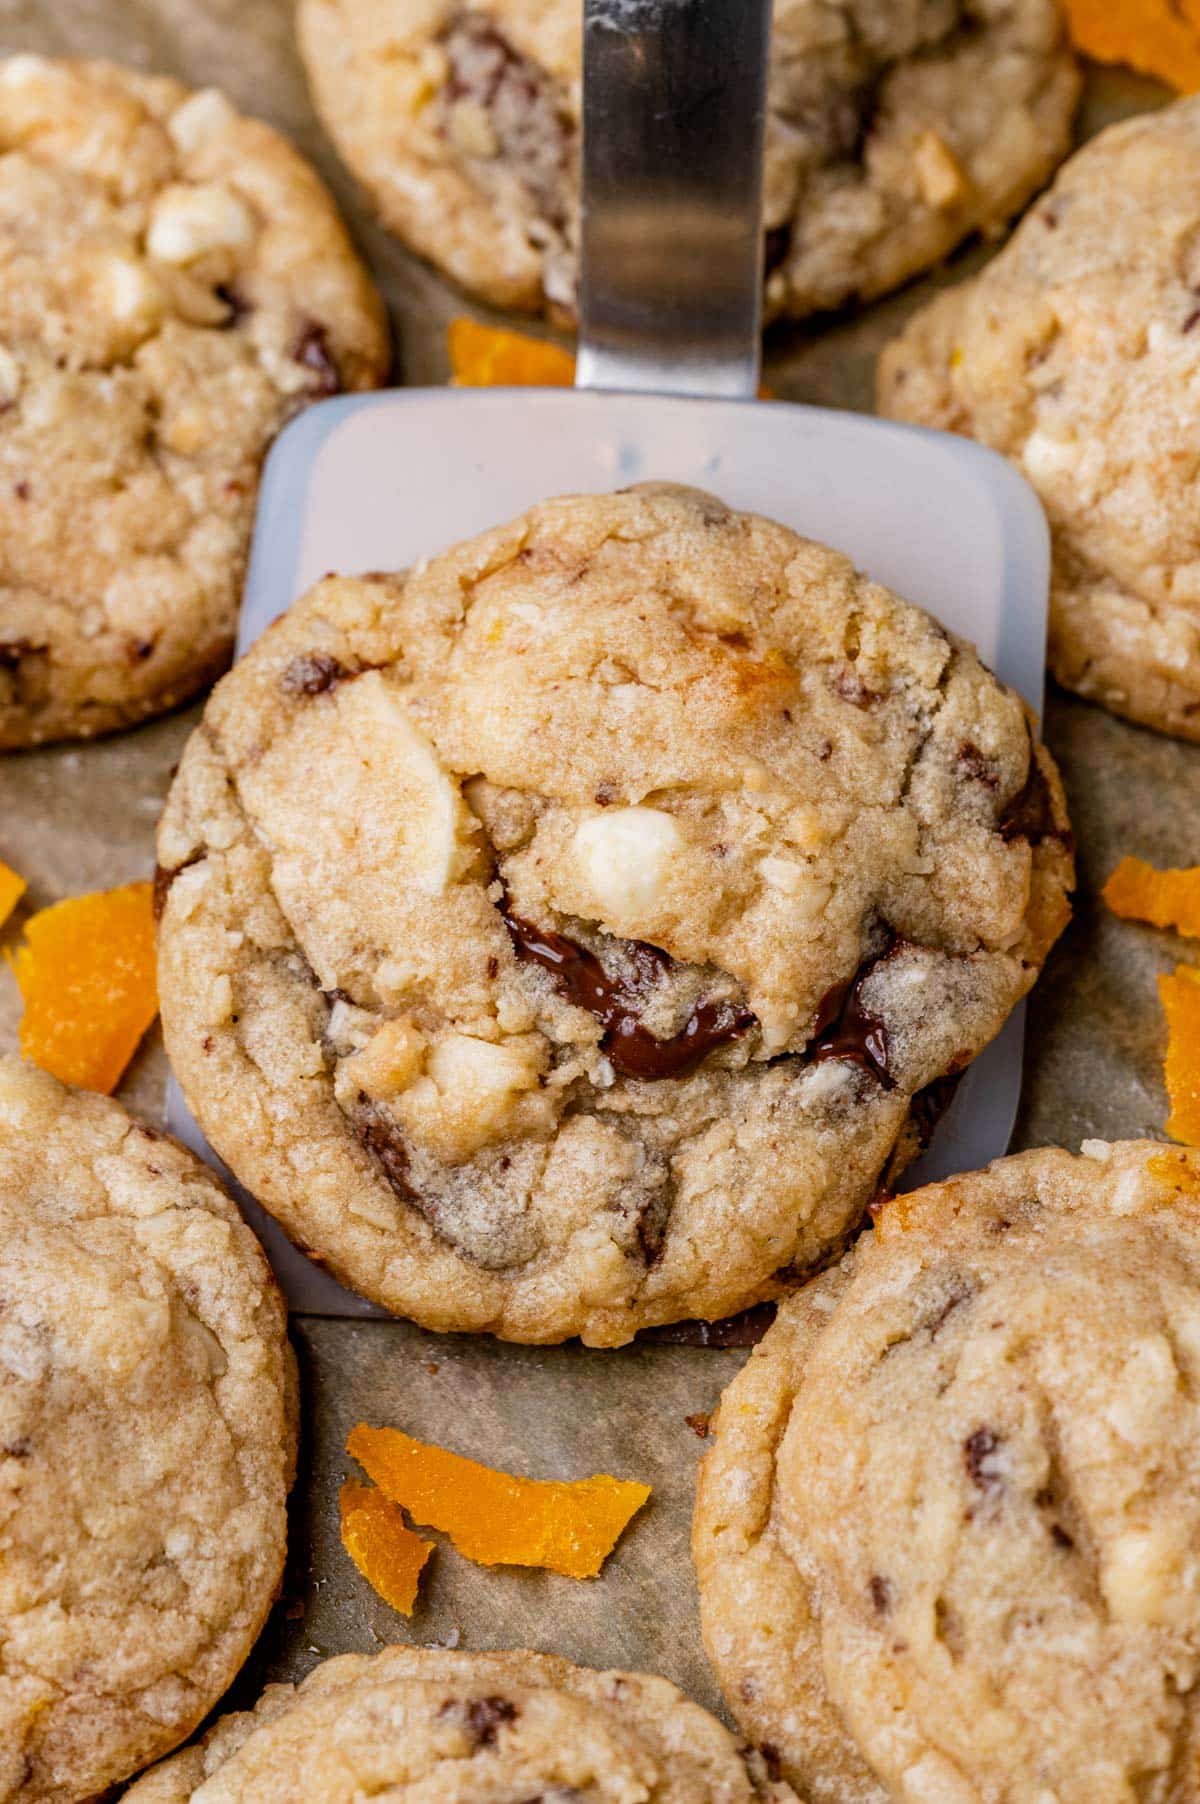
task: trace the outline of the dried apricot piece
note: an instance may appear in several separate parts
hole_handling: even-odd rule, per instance
[[[27,888],[25,880],[4,863],[0,861],[0,925],[7,919]]]
[[[573,386],[575,374],[575,359],[569,352],[550,342],[503,328],[489,327],[467,317],[454,318],[448,329],[447,340],[454,384],[461,386]]]
[[[416,1522],[446,1532],[460,1553],[482,1565],[512,1564],[539,1567],[576,1578],[596,1577],[628,1523],[650,1496],[650,1487],[601,1474],[576,1482],[537,1481],[504,1473],[392,1429],[358,1425],[349,1436],[346,1449],[394,1503],[401,1505]]]
[[[1159,975],[1159,990],[1168,1025],[1168,1043],[1164,1069],[1171,1112],[1166,1125],[1167,1132],[1175,1139],[1188,1144],[1200,1146],[1200,967],[1180,964],[1173,973]]]
[[[1122,918],[1148,922],[1158,927],[1173,928],[1190,937],[1200,937],[1200,866],[1159,871],[1139,858],[1125,857],[1114,870],[1103,890],[1103,899],[1112,912]]]
[[[66,899],[35,914],[25,923],[25,943],[8,956],[24,1001],[19,1046],[24,1057],[68,1083],[107,1093],[113,1089],[158,1010],[151,883],[143,882]]]
[[[435,1544],[421,1540],[405,1523],[401,1510],[378,1489],[349,1480],[342,1485],[339,1496],[342,1544],[359,1571],[386,1602],[403,1615],[411,1616],[415,1603],[421,1574]]]
[[[1124,64],[1145,74],[1159,77],[1182,93],[1200,90],[1200,9],[1195,0],[1063,0],[1070,33],[1079,51],[1100,61]]]

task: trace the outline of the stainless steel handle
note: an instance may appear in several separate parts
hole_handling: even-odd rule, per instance
[[[771,0],[585,0],[580,319],[577,385],[743,398],[756,391],[761,356],[762,170]]]

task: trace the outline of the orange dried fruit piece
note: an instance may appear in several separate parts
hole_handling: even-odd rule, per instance
[[[1124,64],[1142,73],[1158,77],[1182,93],[1200,90],[1200,4],[1195,0],[1063,0],[1070,33],[1079,51],[1101,62]]]
[[[6,921],[27,888],[25,880],[16,872],[0,861],[0,924]]]
[[[1165,1150],[1152,1156],[1148,1161],[1147,1170],[1179,1195],[1190,1199],[1200,1199],[1200,1166],[1193,1157],[1186,1153],[1174,1150]]]
[[[504,1473],[392,1429],[359,1425],[350,1435],[346,1449],[390,1499],[403,1507],[416,1523],[446,1532],[460,1553],[480,1564],[541,1567],[574,1578],[596,1577],[631,1519],[650,1497],[650,1486],[601,1474],[576,1482],[537,1481]]]
[[[1159,976],[1159,990],[1168,1025],[1168,1042],[1164,1071],[1171,1112],[1165,1128],[1174,1139],[1200,1147],[1200,967],[1180,964],[1174,972]]]
[[[567,350],[551,342],[504,328],[486,326],[464,315],[453,320],[447,329],[447,344],[454,385],[488,387],[523,386],[572,387],[575,379],[575,357]],[[773,392],[763,385],[758,392],[760,399],[776,399]]]
[[[349,1480],[342,1485],[339,1496],[342,1545],[362,1575],[389,1605],[403,1615],[412,1616],[421,1574],[435,1544],[421,1540],[406,1524],[399,1508],[378,1489]]]
[[[1159,871],[1139,858],[1126,856],[1114,870],[1102,892],[1104,901],[1112,912],[1122,918],[1148,922],[1159,927],[1175,929],[1188,937],[1200,937],[1200,866]]]
[[[23,1056],[67,1083],[106,1093],[112,1091],[158,1010],[151,883],[145,882],[66,899],[33,915],[25,924],[25,943],[8,956],[24,1002],[19,1045]]]
[[[485,326],[466,316],[454,319],[448,328],[447,341],[454,384],[462,386],[573,386],[576,362],[572,354],[555,344],[507,329]]]

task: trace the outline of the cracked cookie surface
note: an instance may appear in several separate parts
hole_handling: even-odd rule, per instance
[[[927,616],[859,576],[841,555],[695,491],[654,484],[622,493],[554,500],[403,575],[325,580],[270,629],[217,689],[186,751],[160,827],[160,990],[168,1051],[191,1106],[220,1155],[293,1235],[357,1290],[429,1327],[615,1345],[649,1324],[724,1315],[775,1295],[853,1231],[885,1174],[915,1150],[913,1114],[998,1031],[1066,919],[1071,862],[1059,779],[1016,698]]]
[[[0,1063],[0,1793],[7,1804],[83,1804],[170,1750],[194,1729],[230,1684],[258,1633],[281,1581],[295,1441],[295,1378],[282,1301],[258,1244],[208,1170],[183,1148],[135,1122],[112,1100],[66,1089],[33,1067],[7,1058]]]
[[[768,311],[798,316],[885,292],[937,261],[974,230],[997,227],[1021,209],[1067,152],[1079,80],[1052,0],[776,0],[767,136],[765,210]],[[462,285],[497,305],[574,314],[578,253],[578,172],[582,23],[581,0],[301,0],[298,27],[316,103],[336,143],[393,230]]]
[[[1200,101],[1189,100],[1107,130],[1074,157],[1005,248],[979,277],[936,298],[885,351],[879,369],[880,409],[895,417],[969,434],[1009,456],[1038,492],[1050,518],[1054,551],[1049,654],[1052,671],[1062,684],[1128,718],[1187,739],[1200,740],[1200,535],[1195,506],[1200,345]]]
[[[335,391],[371,387],[386,372],[387,348],[381,305],[316,174],[285,140],[264,124],[239,116],[220,94],[110,65],[21,55],[0,64],[0,749],[107,732],[172,707],[212,680],[229,661],[261,460],[276,432],[302,407]]]
[[[1158,1144],[1087,1142],[1082,1156],[1041,1149],[890,1202],[847,1260],[790,1301],[722,1401],[700,1480],[694,1536],[706,1644],[735,1718],[812,1804],[1027,1804],[1034,1799],[1063,1804],[1193,1804],[1200,1748],[1200,1417],[1200,1154]]]
[[[558,1658],[521,1651],[479,1654],[393,1647],[373,1656],[348,1655],[328,1660],[298,1687],[269,1687],[255,1711],[223,1718],[203,1741],[144,1777],[125,1794],[130,1804],[251,1804],[289,1804],[301,1797],[337,1804],[360,1798],[546,1799],[546,1804],[631,1797],[666,1804],[796,1804],[789,1786],[769,1778],[762,1757],[740,1746],[718,1721],[665,1680],[648,1675],[583,1669]]]

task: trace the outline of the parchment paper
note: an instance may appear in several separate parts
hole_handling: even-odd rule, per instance
[[[686,1418],[707,1414],[746,1353],[643,1344],[617,1352],[516,1348],[464,1337],[435,1337],[401,1323],[293,1318],[302,1371],[304,1438],[285,1595],[227,1704],[246,1702],[267,1679],[299,1677],[325,1654],[410,1640],[481,1648],[523,1644],[597,1664],[661,1671],[714,1709],[721,1705],[700,1644],[687,1542],[694,1470],[704,1444]],[[1200,752],[1121,723],[1051,689],[1045,732],[1063,768],[1079,843],[1081,884],[1075,920],[1031,999],[1025,1094],[1016,1145],[1161,1133],[1163,1030],[1153,980],[1181,951],[1172,937],[1112,921],[1098,904],[1097,888],[1125,851],[1168,865],[1200,860]],[[343,1451],[347,1430],[362,1419],[399,1426],[535,1477],[572,1477],[605,1470],[651,1482],[655,1496],[597,1582],[475,1568],[444,1547],[435,1556],[411,1625],[375,1597],[339,1549],[336,1488],[351,1467]],[[225,88],[237,102],[287,130],[316,161],[336,192],[391,304],[404,378],[418,383],[445,380],[444,323],[468,305],[373,226],[312,114],[291,40],[291,0],[0,0],[0,48],[108,56]],[[200,711],[196,708],[104,743],[0,758],[0,856],[27,876],[31,891],[3,941],[12,944],[27,913],[65,895],[150,874],[154,827],[171,770]],[[766,380],[789,399],[869,409],[874,358],[880,345],[934,288],[978,265],[987,248],[973,247],[949,269],[856,317],[771,337]],[[1162,90],[1127,75],[1093,73],[1081,130],[1162,101]],[[166,1065],[155,1030],[132,1065],[121,1094],[149,1120],[160,1120]],[[0,974],[0,1050],[14,1045],[19,1008],[11,976]]]

